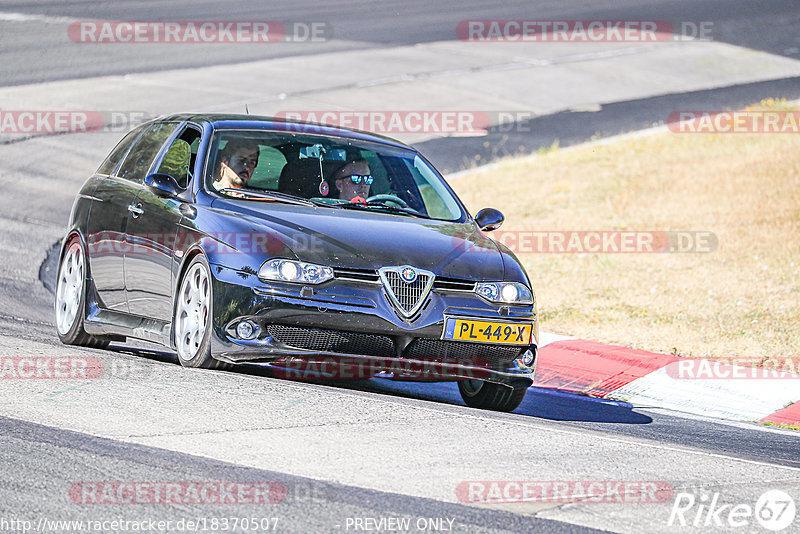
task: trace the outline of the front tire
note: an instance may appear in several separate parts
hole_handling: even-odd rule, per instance
[[[470,407],[505,412],[510,412],[517,408],[521,403],[527,391],[527,387],[521,388],[514,388],[510,386],[476,379],[468,379],[458,381],[459,391],[465,403]]]
[[[86,267],[85,254],[81,240],[77,236],[73,236],[68,242],[59,265],[55,296],[55,303],[56,325],[59,338],[63,344],[75,345],[96,348],[104,348],[108,346],[110,340],[89,335],[84,328],[86,293]]]
[[[179,363],[185,367],[216,369],[223,367],[222,363],[212,357],[210,347],[213,314],[212,309],[213,296],[212,279],[207,261],[201,253],[194,258],[188,267],[180,283],[176,299],[175,310],[173,322],[175,347],[177,351]]]

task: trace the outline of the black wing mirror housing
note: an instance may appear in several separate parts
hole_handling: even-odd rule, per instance
[[[475,220],[481,230],[486,231],[492,231],[497,229],[504,223],[504,215],[499,210],[492,208],[485,208],[476,213]]]
[[[153,193],[160,197],[171,198],[177,197],[183,190],[172,176],[162,173],[154,173],[146,176],[144,183]]]

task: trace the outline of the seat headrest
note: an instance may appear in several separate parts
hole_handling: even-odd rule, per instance
[[[335,196],[334,186],[331,178],[334,173],[343,163],[338,161],[323,161],[323,172],[328,183],[329,187],[328,195],[322,195],[319,190],[321,180],[320,176],[319,159],[301,159],[288,162],[282,170],[279,180],[278,188],[280,192],[307,198],[326,196]]]

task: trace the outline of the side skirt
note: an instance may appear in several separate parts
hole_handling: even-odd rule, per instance
[[[87,292],[86,313],[84,324],[85,331],[92,335],[110,337],[117,341],[124,341],[124,337],[129,337],[158,343],[171,348],[171,335],[172,323],[164,321],[101,308],[98,303],[98,297],[91,279],[89,279],[89,291]]]

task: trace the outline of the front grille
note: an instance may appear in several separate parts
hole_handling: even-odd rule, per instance
[[[380,279],[377,271],[368,269],[344,268],[334,268],[334,274],[335,278],[345,280],[350,280],[362,282],[380,283]],[[466,280],[458,278],[454,278],[437,276],[433,285],[433,289],[444,290],[473,291],[475,287],[475,281]]]
[[[275,340],[291,347],[315,351],[370,356],[385,358],[395,358],[396,354],[394,342],[390,336],[270,324],[266,327],[267,333]],[[447,363],[456,363],[490,369],[504,369],[517,358],[525,347],[488,345],[430,338],[416,338],[403,351],[402,357],[406,359]]]
[[[394,296],[402,310],[408,315],[426,295],[426,290],[430,279],[430,275],[419,273],[415,281],[411,283],[405,282],[397,272],[387,271],[385,275],[389,285],[388,289]]]
[[[516,359],[522,351],[524,347],[512,346],[486,345],[473,343],[426,338],[417,338],[407,347],[403,354],[403,358],[440,361],[440,360],[457,361],[481,367],[500,368]]]
[[[380,283],[379,276],[375,270],[350,268],[334,268],[334,274],[335,278],[339,279],[359,281],[359,282]]]
[[[475,287],[475,282],[456,278],[449,278],[438,276],[434,283],[433,288],[439,290],[473,291]]]
[[[267,332],[274,339],[286,345],[303,349],[319,351],[385,357],[395,357],[394,345],[391,339],[387,336],[356,333],[352,332],[296,327],[272,324],[267,326]]]

